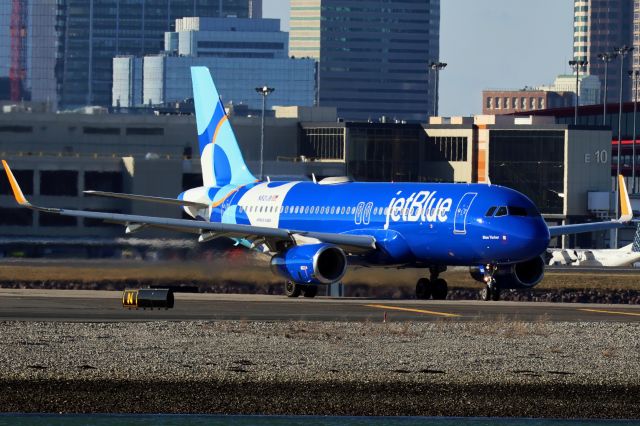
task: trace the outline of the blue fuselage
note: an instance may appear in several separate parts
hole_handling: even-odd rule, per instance
[[[370,183],[345,183],[326,185],[309,182],[270,182],[238,187],[210,188],[208,194],[214,207],[208,212],[210,221],[242,224],[302,231],[367,235],[375,237],[379,250],[367,260],[373,264],[402,264],[415,263],[453,265],[506,264],[525,261],[543,253],[549,242],[549,231],[544,221],[531,201],[525,196],[511,189],[494,185],[472,184]]]

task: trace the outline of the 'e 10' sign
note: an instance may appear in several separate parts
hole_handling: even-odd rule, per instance
[[[601,164],[606,164],[608,161],[608,154],[606,150],[599,150],[592,154],[590,153],[586,153],[584,159],[585,159],[585,163],[593,163],[593,162]]]

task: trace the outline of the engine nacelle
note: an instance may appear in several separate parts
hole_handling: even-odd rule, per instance
[[[527,261],[514,264],[499,266],[494,276],[498,288],[505,289],[532,288],[543,279],[544,275],[545,262],[540,255]],[[470,267],[470,275],[477,281],[484,282],[484,267]]]
[[[274,274],[281,276],[296,283],[305,284],[331,284],[340,281],[346,272],[347,264],[347,259],[343,250],[336,246],[328,244],[309,244],[311,245],[294,246],[281,253],[274,255],[271,261],[271,269]]]

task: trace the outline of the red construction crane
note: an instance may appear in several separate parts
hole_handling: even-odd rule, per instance
[[[9,76],[10,80],[10,93],[12,101],[20,101],[22,98],[22,86],[25,78],[26,50],[25,38],[26,36],[26,9],[25,0],[12,0],[12,11],[10,25],[11,49],[11,60]]]

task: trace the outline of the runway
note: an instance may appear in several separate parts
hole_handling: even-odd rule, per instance
[[[506,320],[567,322],[596,321],[640,322],[640,306],[620,305],[519,302],[445,301],[316,298],[312,299],[288,299],[282,296],[205,294],[176,294],[175,308],[170,310],[125,310],[121,304],[122,292],[66,290],[26,290],[0,289],[0,321],[101,322],[142,321],[242,320],[253,321],[363,321],[381,322],[386,317],[386,321],[417,321],[422,322],[447,320],[462,321],[488,321],[497,319]]]

